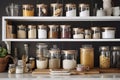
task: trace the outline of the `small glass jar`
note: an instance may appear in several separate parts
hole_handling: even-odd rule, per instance
[[[92,48],[92,45],[82,45],[82,48],[80,48],[80,64],[82,64],[82,65],[90,68],[94,68],[94,48]]]
[[[84,31],[85,35],[85,39],[91,39],[91,30],[89,29],[85,29],[85,33]]]
[[[28,38],[31,39],[36,39],[36,26],[34,25],[28,25]]]
[[[35,67],[35,58],[31,57],[30,59],[29,57],[30,68],[32,71]]]
[[[99,27],[91,27],[92,33],[92,38],[95,39],[100,39],[101,34],[100,29]]]
[[[41,39],[46,39],[47,37],[47,26],[45,25],[38,25],[38,38]]]
[[[120,68],[120,46],[112,46],[111,51],[111,52],[110,62],[111,60],[110,64],[111,62],[111,67],[114,68]]]
[[[62,16],[63,14],[63,4],[56,3],[52,3],[51,6],[52,16]]]
[[[83,39],[84,37],[84,32],[83,28],[73,28],[73,38],[76,39]]]
[[[36,5],[37,9],[37,16],[47,16],[48,12],[47,11],[47,5],[43,4],[38,4]]]
[[[24,73],[24,69],[23,66],[19,65],[17,66],[16,67],[16,73]]]
[[[48,38],[54,38],[52,39],[57,38],[58,38],[59,26],[57,25],[48,25],[49,29]]]
[[[99,62],[100,60],[99,64],[100,62],[100,68],[110,68],[110,55],[109,46],[102,46],[98,49],[100,50],[100,55],[99,60],[100,58]]]
[[[23,16],[34,16],[34,6],[29,4],[24,4],[23,7]]]
[[[75,50],[62,50],[63,54],[63,62],[62,60],[63,64],[63,69],[69,69],[67,70],[75,69],[77,64],[76,57],[77,51]]]
[[[26,26],[22,25],[18,25],[17,28],[17,38],[21,39],[25,39],[26,37],[27,31],[26,30]]]
[[[61,33],[61,38],[71,38],[71,26],[69,25],[60,25]]]
[[[90,8],[89,10],[89,4],[87,4],[81,3],[83,4],[79,4],[79,16],[82,17],[90,16],[90,10],[89,12]]]
[[[13,74],[11,73],[15,73],[16,67],[15,69],[15,64],[9,64],[9,68],[8,73]]]
[[[76,5],[74,4],[66,4],[66,16],[69,17],[76,17]]]
[[[116,28],[114,27],[102,27],[102,38],[105,39],[114,39],[115,38],[115,34]]]

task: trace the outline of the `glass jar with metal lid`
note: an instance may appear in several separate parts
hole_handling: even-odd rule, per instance
[[[111,63],[111,67],[114,68],[120,68],[120,46],[112,46],[111,51],[111,58],[110,56]]]
[[[34,16],[34,6],[29,4],[24,4],[23,7],[23,16]]]
[[[25,25],[18,25],[17,28],[17,38],[21,39],[25,39],[27,34],[26,27]]]
[[[84,37],[84,32],[83,28],[73,28],[73,38],[76,39],[83,39]]]
[[[37,16],[47,16],[48,15],[47,6],[48,5],[42,4],[38,4],[36,5],[37,9]]]
[[[94,48],[92,48],[92,45],[82,45],[82,48],[80,48],[80,64],[82,64],[82,65],[90,68],[94,68]]]
[[[109,46],[101,46],[100,48],[99,46],[100,53],[99,62],[100,60],[99,64],[100,62],[99,66],[100,64],[100,68],[110,68],[110,55]]]
[[[47,26],[45,25],[38,25],[38,38],[41,39],[46,39],[47,37]]]
[[[59,26],[57,25],[48,25],[49,29],[48,38],[58,38]]]
[[[105,39],[114,39],[115,38],[115,34],[116,28],[114,27],[102,27],[102,38]]]
[[[36,26],[34,25],[28,25],[28,38],[31,39],[36,39]]]
[[[51,6],[52,16],[62,16],[63,14],[63,4],[57,3],[52,3]]]
[[[61,34],[61,38],[71,38],[71,26],[69,25],[60,25]]]
[[[66,6],[66,16],[69,17],[76,17],[76,4],[66,4],[65,8]]]
[[[91,27],[92,33],[92,38],[95,39],[100,39],[101,34],[100,29],[99,27]]]
[[[84,30],[85,38],[86,39],[91,39],[91,34],[92,34],[90,29],[86,29]]]
[[[63,62],[62,60],[63,65],[63,69],[69,69],[69,70],[77,68],[76,67],[77,62],[76,59],[77,51],[75,50],[62,50],[63,56]]]
[[[79,4],[79,16],[84,16],[82,17],[89,16],[90,16],[90,11],[89,4],[87,4],[81,3],[83,4]]]
[[[56,47],[58,46],[54,45],[53,44],[53,48],[49,50],[49,55],[50,53],[49,58],[49,69],[59,69],[60,67],[60,57],[61,57],[60,53],[60,49]]]

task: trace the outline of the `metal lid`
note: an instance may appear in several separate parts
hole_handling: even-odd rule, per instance
[[[31,57],[28,59],[33,60],[36,58]]]
[[[59,27],[59,25],[48,25],[49,28],[55,28]]]
[[[48,45],[44,43],[37,43],[37,47],[39,48],[46,47],[44,48],[48,47]]]
[[[82,3],[78,5],[80,6],[78,7],[89,7],[89,4],[84,3]]]
[[[100,32],[100,27],[91,27],[92,30],[99,30]]]
[[[99,50],[109,50],[109,46],[101,46],[100,45]]]
[[[71,7],[76,8],[76,4],[70,3],[65,5],[67,6],[65,7]]]
[[[49,50],[50,53],[60,54],[60,50],[54,50],[56,49],[52,50]]]
[[[61,50],[65,53],[63,54],[74,54],[78,51],[74,50]]]
[[[85,44],[87,45],[82,45],[82,48],[92,48],[92,45],[89,45]]]
[[[45,25],[38,25],[38,28],[47,28],[47,26]]]
[[[115,50],[120,50],[120,46],[114,46],[110,49]]]
[[[51,6],[54,7],[62,7],[63,5],[64,4],[56,3],[52,3]]]
[[[36,4],[37,8],[43,7],[46,8],[48,6],[45,4],[37,4],[37,6]]]
[[[72,26],[70,25],[60,25],[61,28],[70,28]]]
[[[113,27],[102,27],[102,29],[107,30],[115,30],[117,28]]]
[[[30,4],[23,4],[23,6],[22,4],[23,8],[31,8],[32,7],[33,9],[34,6]]]

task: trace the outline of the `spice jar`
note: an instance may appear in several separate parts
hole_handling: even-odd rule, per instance
[[[51,9],[52,12],[52,16],[62,16],[63,14],[63,4],[56,3],[52,3],[51,6],[52,11]]]
[[[115,34],[116,28],[114,27],[102,27],[102,38],[105,39],[114,39],[115,38]]]
[[[17,28],[17,38],[21,39],[25,39],[26,37],[26,32],[27,34],[26,27],[27,26],[22,25],[18,25]]]
[[[72,70],[70,69],[75,69],[77,64],[76,57],[77,51],[75,50],[62,50],[63,54],[63,62],[62,60],[63,64],[63,69],[67,69]]]
[[[58,49],[56,45],[53,45],[53,47],[50,51],[49,49],[50,56],[49,54],[49,69],[59,69],[60,67],[60,52],[59,47]]]
[[[47,5],[43,4],[38,4],[36,5],[37,9],[37,16],[47,16],[48,12],[47,11]]]
[[[47,37],[47,26],[43,25],[38,25],[38,38],[41,39],[46,39]]]
[[[34,16],[34,6],[29,4],[24,4],[23,7],[23,16]]]
[[[72,26],[68,25],[60,25],[61,33],[61,38],[71,38],[71,28],[70,27]]]
[[[58,38],[59,26],[57,25],[48,25],[49,29],[49,31],[48,38]]]
[[[100,52],[100,58],[99,56],[100,62],[100,68],[110,68],[110,55],[109,46],[102,46],[99,48]]]
[[[83,17],[88,16],[90,16],[90,10],[89,12],[90,8],[89,10],[89,4],[87,4],[81,3],[83,4],[79,4],[79,16]]]
[[[34,25],[28,25],[28,38],[31,39],[36,39],[36,26]]]
[[[110,64],[111,62],[111,67],[114,68],[120,68],[120,46],[112,46],[111,51],[111,52],[110,62],[111,60]]]
[[[73,38],[76,39],[83,39],[84,37],[84,32],[82,28],[73,28]]]
[[[35,67],[35,58],[31,57],[30,59],[29,57],[30,69],[32,69],[32,71]]]
[[[91,30],[87,29],[85,29],[85,39],[91,39]]]
[[[66,16],[69,17],[76,17],[76,5],[74,4],[66,4]]]
[[[80,48],[80,64],[82,64],[84,66],[88,66],[90,68],[94,68],[94,48],[92,48],[92,45],[82,45],[82,48]]]
[[[91,27],[92,31],[92,38],[95,39],[100,39],[101,31],[100,33],[100,28],[98,27]]]
[[[8,73],[13,74],[11,73],[15,73],[16,68],[15,70],[15,64],[9,64],[9,68]]]

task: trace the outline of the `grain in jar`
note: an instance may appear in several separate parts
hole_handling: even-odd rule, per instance
[[[25,4],[21,7],[23,7],[23,16],[34,16],[34,6],[29,4]]]
[[[26,26],[24,25],[18,25],[17,28],[17,38],[21,39],[25,39],[26,37],[27,31],[26,30]]]
[[[38,25],[38,39],[46,39],[47,37],[47,26],[45,25]]]
[[[84,66],[88,66],[90,68],[94,68],[94,48],[92,48],[92,45],[82,45],[82,48],[80,48],[80,64],[82,64]]]
[[[92,33],[92,38],[95,39],[100,39],[101,35],[100,28],[98,27],[91,27]]]
[[[76,39],[83,39],[84,37],[84,30],[81,28],[73,28],[73,38]]]
[[[37,9],[37,16],[47,16],[48,15],[47,6],[46,4],[38,4],[36,5]]]
[[[36,26],[34,25],[28,25],[28,38],[31,39],[36,39]]]
[[[91,39],[91,30],[89,29],[85,29],[84,31],[85,35],[85,39]]]

